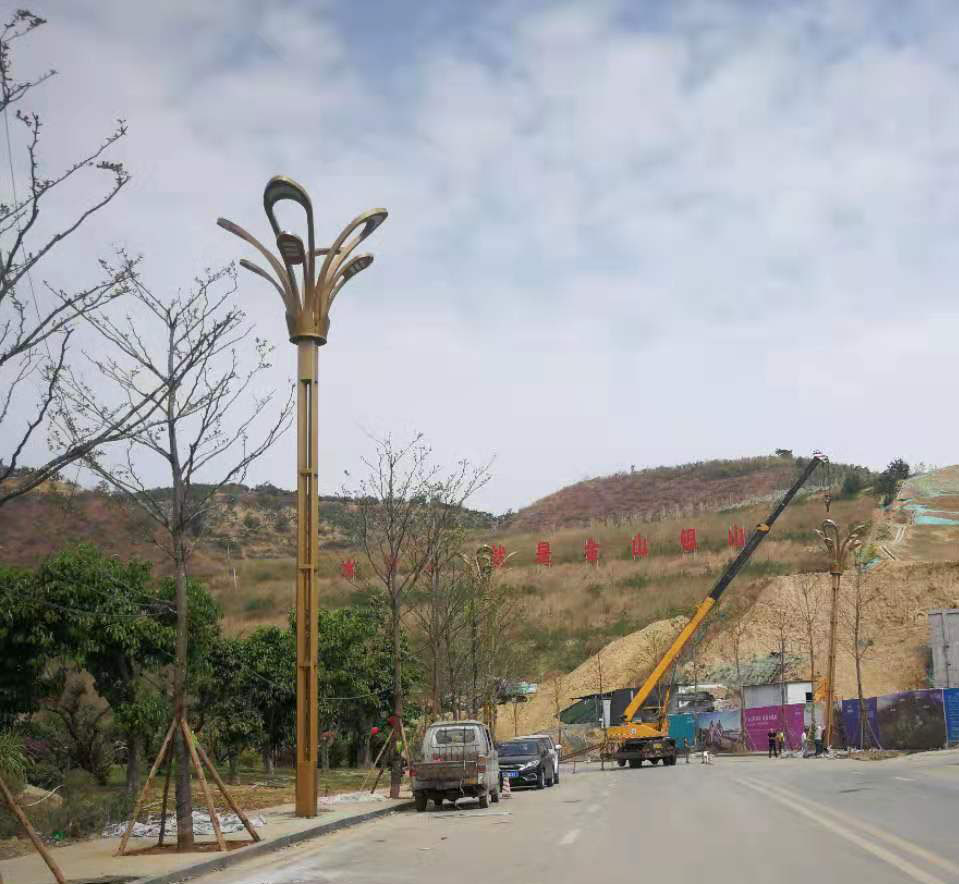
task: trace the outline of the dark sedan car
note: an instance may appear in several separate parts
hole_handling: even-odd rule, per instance
[[[517,739],[503,742],[497,746],[500,762],[500,770],[502,778],[509,781],[511,788],[526,787],[534,787],[540,789],[554,784],[556,777],[553,755],[546,741],[535,739]]]

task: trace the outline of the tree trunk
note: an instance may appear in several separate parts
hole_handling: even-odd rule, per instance
[[[187,578],[185,564],[185,545],[182,535],[175,537],[177,632],[176,639],[176,659],[174,677],[174,707],[177,721],[185,720],[187,715],[186,688],[188,636]],[[194,848],[191,761],[191,756],[181,729],[177,727],[176,738],[176,784],[175,788],[177,829],[177,852],[189,851]]]
[[[861,664],[861,656],[857,651],[855,659],[856,669],[858,702],[860,743],[861,750],[866,748],[865,741],[866,721],[865,704],[862,685]]]
[[[330,741],[325,739],[320,741],[319,751],[320,761],[320,769],[325,771],[330,769]]]
[[[391,627],[392,649],[394,667],[393,682],[394,706],[393,713],[396,719],[397,735],[399,731],[399,726],[403,716],[403,695],[402,678],[400,602],[396,593],[395,586],[391,586],[390,598],[391,604]],[[402,779],[402,761],[400,752],[393,752],[392,759],[390,781],[390,798],[399,798]]]
[[[370,723],[368,719],[363,719],[363,728],[359,736],[357,752],[357,766],[362,769],[369,769],[371,765],[371,742]]]
[[[135,800],[139,792],[141,783],[141,767],[140,763],[142,748],[142,740],[140,734],[135,730],[131,729],[127,734],[126,791],[128,797]]]
[[[186,721],[187,711],[186,688],[188,657],[188,620],[186,524],[186,492],[178,449],[176,415],[176,386],[170,386],[166,401],[166,413],[173,495],[172,508],[169,519],[169,530],[173,547],[175,571],[176,634],[173,701],[175,721]],[[176,751],[177,765],[175,786],[178,852],[192,850],[194,845],[192,793],[191,788],[191,755],[182,732],[184,728],[176,727]],[[171,345],[168,359],[168,377],[175,376],[173,361],[174,349]]]
[[[238,774],[238,762],[239,758],[238,754],[231,754],[228,760],[228,779],[229,783],[234,785],[237,784],[239,779]]]
[[[811,709],[811,725],[813,734],[815,734],[816,726],[816,700],[815,693],[816,689],[815,668],[815,654],[813,642],[813,636],[812,623],[808,623],[808,633],[810,668],[810,678],[812,698]],[[802,748],[805,749],[805,743]]]
[[[272,749],[266,748],[261,752],[264,771],[265,775],[269,777],[273,776],[274,772],[274,758]]]

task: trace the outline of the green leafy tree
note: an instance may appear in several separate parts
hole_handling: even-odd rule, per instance
[[[373,723],[387,717],[393,708],[393,678],[392,639],[389,629],[390,620],[385,604],[376,596],[365,602],[346,608],[320,611],[318,627],[318,695],[320,699],[320,721],[327,730],[343,730],[353,734],[356,746],[356,759],[359,766],[367,766],[370,761],[370,730]],[[409,695],[420,683],[419,665],[404,632],[400,639],[404,694]],[[329,765],[329,742],[322,746],[324,767]],[[408,703],[405,711],[408,720],[417,710]]]

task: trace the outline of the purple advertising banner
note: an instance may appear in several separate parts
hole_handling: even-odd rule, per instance
[[[842,700],[841,720],[847,747],[860,749],[864,748],[860,743],[861,731],[858,699]],[[865,748],[882,748],[879,741],[878,706],[876,697],[864,698],[866,724],[865,731]],[[834,745],[838,745],[838,741],[834,741]]]
[[[805,704],[791,704],[784,707],[778,706],[759,707],[745,710],[745,722],[748,747],[755,751],[767,750],[768,745],[768,731],[784,729],[787,749],[799,749],[802,742]]]

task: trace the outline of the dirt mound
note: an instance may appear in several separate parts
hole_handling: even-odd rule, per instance
[[[518,734],[556,731],[557,711],[567,707],[578,697],[598,692],[601,672],[603,691],[634,686],[646,676],[687,621],[685,617],[676,617],[668,620],[657,621],[640,630],[613,641],[570,673],[539,685],[539,691],[529,702],[516,705],[514,722],[514,707],[510,705],[499,706],[497,717],[497,738],[506,738]]]
[[[864,695],[869,696],[927,687],[928,628],[926,614],[930,608],[949,607],[959,604],[959,563],[913,563],[888,561],[868,571],[864,579],[864,595],[876,598],[864,607],[862,637],[871,644],[862,661]],[[743,619],[746,630],[740,651],[743,659],[766,657],[780,644],[777,623],[779,611],[795,612],[800,594],[800,581],[810,581],[819,601],[819,623],[814,632],[817,677],[826,672],[830,592],[830,579],[827,574],[782,576],[772,580]],[[840,600],[836,688],[837,697],[851,698],[857,693],[850,621],[855,575],[851,569],[843,578]],[[728,665],[730,661],[729,634],[715,633],[706,643],[702,655],[706,666]],[[801,624],[793,617],[787,639],[787,653],[802,657],[801,675],[808,678],[807,647],[801,636]]]

